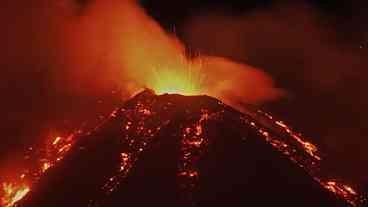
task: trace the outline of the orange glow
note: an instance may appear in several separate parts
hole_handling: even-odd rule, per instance
[[[326,188],[326,189],[340,196],[341,197],[345,198],[348,202],[354,206],[356,206],[353,199],[352,198],[357,195],[357,192],[351,187],[347,185],[342,184],[335,181],[329,181],[321,184]]]
[[[126,153],[121,153],[121,160],[120,171],[124,171],[130,164],[130,162],[129,162],[131,158],[130,159],[130,155]]]
[[[47,142],[46,146],[41,147],[37,148],[31,147],[29,149],[30,155],[25,156],[25,159],[31,159],[32,155],[37,156],[37,153],[46,152],[43,156],[39,157],[35,157],[34,156],[35,160],[33,160],[39,164],[34,163],[34,167],[29,167],[31,168],[21,170],[17,176],[13,178],[15,182],[4,182],[3,186],[0,190],[0,207],[13,207],[19,201],[30,191],[32,186],[27,184],[36,182],[44,173],[52,167],[58,162],[62,160],[66,154],[71,148],[75,141],[77,136],[74,136],[78,133],[82,132],[77,130],[76,134],[72,134],[66,138],[60,137],[54,137],[51,141]]]
[[[3,207],[11,207],[13,206],[25,196],[30,190],[30,188],[26,185],[22,185],[16,186],[12,184],[8,183],[3,183],[3,190],[4,194],[1,200],[1,203]]]
[[[71,144],[67,144],[63,146],[58,150],[59,152],[60,153],[69,151],[69,150],[71,146]]]
[[[51,166],[52,165],[48,162],[44,162],[46,163],[43,163],[42,168],[42,172],[46,172]]]
[[[158,94],[171,94],[194,95],[199,95],[204,92],[201,92],[199,75],[196,75],[188,69],[183,69],[181,70],[160,70],[154,79],[148,82],[152,82],[153,83],[148,83],[153,90]]]
[[[61,137],[56,137],[52,144],[55,145],[59,143],[61,139]]]
[[[68,87],[73,87],[73,83],[87,82],[89,87],[84,87],[80,90],[79,84],[75,86],[77,92],[87,90],[93,92],[112,87],[118,86],[125,90],[128,97],[145,88],[150,88],[158,94],[173,93],[185,95],[209,95],[217,98],[236,107],[240,102],[253,103],[260,103],[278,98],[284,94],[282,89],[276,88],[271,77],[261,70],[242,63],[233,61],[227,58],[202,55],[192,52],[174,35],[166,31],[140,7],[137,1],[95,1],[89,5],[88,11],[77,20],[65,25],[65,30],[60,34],[60,38],[63,43],[62,54],[66,57],[62,60],[69,70],[67,76],[74,81],[69,81]],[[93,79],[84,78],[86,73],[93,74]]]
[[[321,160],[321,158],[318,154],[318,148],[313,144],[309,142],[305,141],[297,134],[292,131],[286,124],[281,121],[276,121],[275,123],[282,128],[289,134],[298,142],[302,145],[305,151],[313,157],[318,160]]]

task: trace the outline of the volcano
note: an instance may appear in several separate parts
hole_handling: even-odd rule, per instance
[[[90,132],[77,135],[78,139],[61,161],[48,169],[25,197],[16,205],[23,207],[78,207],[157,206],[186,206],[233,206],[306,206],[363,206],[363,199],[360,193],[348,186],[329,178],[320,171],[320,163],[322,159],[316,146],[306,141],[282,122],[261,111],[250,108],[240,112],[214,98],[206,96],[184,96],[176,94],[156,95],[152,90],[145,90],[127,101],[113,112],[104,122]]]

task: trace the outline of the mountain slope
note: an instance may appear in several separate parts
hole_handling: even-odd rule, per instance
[[[205,96],[155,95],[152,91],[146,90],[126,102],[122,107],[115,110],[108,119],[93,131],[79,136],[79,140],[72,148],[69,154],[57,165],[49,169],[28,195],[20,202],[19,206],[31,207],[102,206],[110,207],[125,206],[232,206],[343,206],[358,205],[360,196],[348,186],[326,179],[320,171],[320,156],[316,147],[305,141],[281,122],[276,121],[270,116],[262,112],[250,110],[241,113],[213,98]]]

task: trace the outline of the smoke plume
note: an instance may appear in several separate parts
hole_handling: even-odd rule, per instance
[[[273,80],[263,71],[247,65],[224,58],[186,54],[187,49],[179,39],[164,30],[133,0],[120,1],[116,0],[77,1],[71,0],[57,1],[35,0],[20,6],[18,2],[7,0],[2,3],[0,14],[3,31],[0,35],[2,46],[0,63],[2,70],[0,89],[5,98],[1,104],[1,112],[4,116],[3,123],[3,136],[10,141],[0,144],[1,151],[13,159],[13,149],[33,143],[36,138],[55,136],[77,126],[77,123],[92,119],[98,115],[109,112],[117,102],[115,97],[118,90],[125,98],[145,87],[152,88],[164,79],[169,81],[175,77],[187,76],[196,81],[195,85],[199,88],[198,94],[206,94],[218,97],[228,103],[238,106],[242,103],[261,103],[279,98],[285,93],[275,86]]]
[[[256,9],[236,15],[220,10],[195,15],[185,23],[181,31],[182,39],[195,50],[199,51],[203,54],[215,55],[227,57],[240,61],[245,61],[255,66],[263,69],[273,77],[277,84],[289,92],[287,99],[280,102],[275,102],[269,108],[288,120],[293,125],[315,138],[314,142],[326,147],[336,165],[334,169],[345,174],[349,179],[353,177],[368,181],[366,175],[368,170],[364,164],[368,162],[368,155],[365,149],[367,132],[364,126],[367,121],[368,113],[367,107],[368,100],[364,90],[368,87],[367,71],[368,63],[366,46],[360,43],[367,37],[368,32],[362,21],[368,19],[355,11],[354,18],[348,20],[329,15],[308,4],[280,3],[266,8]]]
[[[163,30],[135,1],[97,1],[89,5],[82,16],[76,17],[73,23],[67,24],[60,41],[64,42],[62,62],[67,60],[72,82],[82,82],[86,81],[94,83],[97,79],[101,86],[116,84],[131,94],[144,87],[153,88],[157,79],[164,75],[165,70],[173,71],[173,75],[185,75],[189,69],[191,75],[200,77],[199,85],[200,93],[206,93],[231,102],[259,103],[275,99],[283,94],[282,90],[275,87],[273,81],[266,73],[244,64],[234,62],[228,59],[222,58],[201,56],[192,58],[186,58],[185,47],[177,38]]]

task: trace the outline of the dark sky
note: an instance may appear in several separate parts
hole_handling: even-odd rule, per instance
[[[368,182],[368,176],[367,129],[368,113],[366,92],[368,80],[366,69],[368,65],[368,32],[365,24],[368,19],[368,3],[362,0],[290,1],[252,0],[248,1],[222,0],[184,1],[143,0],[139,1],[155,19],[169,32],[174,32],[186,45],[191,52],[223,56],[258,67],[271,75],[278,86],[285,89],[288,93],[286,97],[262,106],[307,135],[314,142],[321,146],[331,160],[331,170],[347,177],[356,177],[358,181]],[[120,100],[116,93],[119,89],[112,86],[110,90],[79,94],[69,90],[60,90],[59,86],[55,86],[55,80],[60,85],[66,80],[54,75],[63,68],[62,62],[53,60],[59,53],[48,49],[60,43],[57,39],[47,38],[49,34],[58,33],[54,24],[46,24],[47,29],[37,28],[46,16],[48,8],[37,9],[43,3],[25,3],[21,1],[7,0],[2,5],[0,11],[2,30],[1,39],[2,51],[0,89],[2,94],[1,109],[2,140],[0,146],[0,160],[11,160],[31,144],[43,141],[39,137],[52,136],[65,133],[80,126],[87,120],[97,120],[99,114],[107,114]],[[94,0],[77,0],[72,16],[80,17]],[[50,55],[48,51],[56,52]]]

